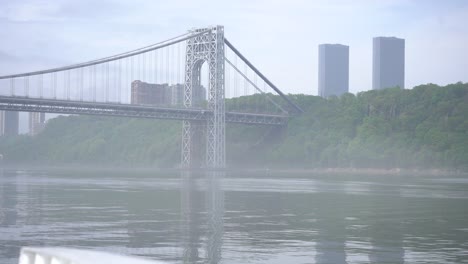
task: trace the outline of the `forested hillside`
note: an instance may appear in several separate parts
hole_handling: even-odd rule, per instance
[[[468,169],[468,84],[459,83],[442,87],[435,85],[422,85],[405,91],[396,88],[345,95],[328,99],[305,95],[290,95],[306,111],[303,115],[292,118],[288,126],[283,129],[250,126],[230,125],[227,129],[227,157],[230,166],[305,168],[319,167],[426,168]],[[83,116],[70,116],[51,119],[45,130],[36,137],[22,136],[0,139],[0,152],[5,156],[5,162],[32,162],[44,164],[73,163],[170,167],[178,165],[180,158],[180,122],[171,121]],[[235,102],[247,104],[252,98],[244,97]]]

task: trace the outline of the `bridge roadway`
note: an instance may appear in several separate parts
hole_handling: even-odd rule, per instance
[[[189,120],[200,121],[207,120],[213,113],[205,109],[197,108],[176,108],[155,106],[96,102],[76,101],[53,99],[34,98],[22,97],[0,96],[0,110],[11,111],[36,112],[67,114],[93,115],[112,116],[140,118],[166,119],[177,120]],[[255,113],[230,112],[226,112],[226,123],[233,123],[263,125],[273,125],[278,126],[287,124],[288,116],[284,115],[276,115]]]

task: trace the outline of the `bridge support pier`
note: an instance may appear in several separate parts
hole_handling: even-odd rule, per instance
[[[195,122],[187,121],[183,121],[182,146],[182,167],[189,168],[197,167],[218,168],[225,168],[225,110],[224,55],[224,29],[221,25],[209,28],[194,29],[194,33],[206,31],[208,32],[187,40],[185,68],[184,105],[187,108],[192,107],[192,96],[194,88],[201,86],[201,67],[205,62],[208,64],[209,78],[207,105],[208,110],[213,113],[207,120],[205,126],[196,125]],[[205,138],[205,152],[195,149],[195,138],[200,132],[195,129],[200,127],[203,127]],[[205,160],[203,165],[197,164],[196,160],[201,158]]]

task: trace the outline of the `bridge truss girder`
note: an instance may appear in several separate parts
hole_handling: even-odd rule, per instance
[[[125,104],[87,102],[49,99],[0,96],[0,110],[11,111],[34,112],[39,112],[65,114],[96,115],[137,118],[167,119],[172,120],[188,120],[198,122],[206,122],[213,112],[204,109],[196,108],[169,108],[153,106],[149,106]],[[227,123],[233,123],[257,125],[267,125],[280,126],[287,124],[288,116],[280,115],[258,114],[235,112],[226,112],[225,118]]]

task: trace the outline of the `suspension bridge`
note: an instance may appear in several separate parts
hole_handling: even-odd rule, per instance
[[[256,68],[224,35],[223,25],[190,30],[186,33],[158,43],[120,54],[62,67],[25,73],[0,76],[0,110],[11,111],[95,115],[182,120],[182,143],[181,158],[182,166],[188,168],[193,167],[224,168],[226,163],[225,138],[226,123],[232,123],[277,126],[286,125],[289,116],[303,112],[300,108]]]

